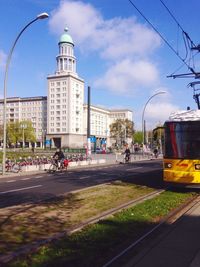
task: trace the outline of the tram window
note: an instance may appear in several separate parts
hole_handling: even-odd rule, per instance
[[[200,121],[196,121],[192,122],[169,122],[165,124],[165,137],[164,156],[170,158],[200,158]]]

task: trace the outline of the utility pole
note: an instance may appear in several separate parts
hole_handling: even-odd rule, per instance
[[[90,156],[91,154],[91,147],[90,132],[90,115],[91,111],[90,113],[91,97],[91,93],[90,86],[88,86],[88,98],[87,113],[87,156]]]

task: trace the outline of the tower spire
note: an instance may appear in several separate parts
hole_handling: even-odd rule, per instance
[[[74,55],[74,43],[71,36],[68,33],[68,29],[69,28],[65,27],[64,32],[61,36],[58,44],[59,46],[59,54],[56,58],[57,62],[57,69],[56,73],[59,74],[73,73],[76,74],[76,58]]]

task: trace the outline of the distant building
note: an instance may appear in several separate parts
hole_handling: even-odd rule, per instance
[[[48,83],[48,108],[47,137],[53,147],[84,147],[87,142],[87,104],[84,105],[84,80],[77,75],[76,68],[76,59],[74,55],[74,43],[66,28],[64,33],[61,36],[58,44],[59,48],[59,54],[56,58],[57,62],[57,69],[54,75],[50,75],[47,77]],[[110,131],[109,126],[114,120],[119,118],[132,120],[132,111],[128,110],[110,110],[98,107],[91,106],[91,136],[95,136],[95,140],[101,143],[103,142],[110,146]]]
[[[74,54],[74,43],[66,28],[61,36],[58,44],[59,48],[59,53],[56,58],[57,66],[55,74],[47,76],[48,86],[48,96],[28,97],[21,98],[19,97],[7,98],[7,104],[6,115],[7,121],[11,122],[27,120],[31,121],[36,134],[37,146],[44,146],[44,140],[48,146],[55,147],[59,147],[82,148],[86,146],[87,140],[87,104],[84,104],[84,80],[77,75],[76,68],[76,58]],[[91,105],[91,116],[90,120],[91,126],[91,134],[96,147],[105,146],[110,146],[112,142],[110,138],[110,124],[114,122],[117,119],[128,119],[133,121],[133,115],[131,110],[125,109],[117,109],[111,110]],[[3,100],[0,100],[0,124],[3,125]]]
[[[68,29],[66,27],[64,34],[60,37],[59,46],[59,54],[56,58],[57,62],[57,69],[54,75],[50,75],[47,77],[48,83],[48,104],[47,108],[48,112],[47,129],[47,139],[51,140],[51,145],[58,147],[62,146],[71,147],[82,147],[84,142],[85,137],[83,133],[83,114],[84,92],[84,80],[80,78],[76,72],[76,59],[74,55],[74,45],[73,41],[71,37],[68,33]]]
[[[6,118],[7,122],[11,122],[31,120],[36,135],[37,143],[38,146],[42,146],[46,132],[47,124],[47,97],[45,96],[39,96],[37,97],[23,97],[25,98],[15,97],[7,98],[6,113]],[[0,125],[3,125],[3,109],[4,103],[2,98],[0,101]]]

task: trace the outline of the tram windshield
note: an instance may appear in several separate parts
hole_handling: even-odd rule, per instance
[[[183,158],[190,159],[200,159],[200,121],[181,121],[177,122],[173,121],[175,122],[166,122],[164,127],[165,131],[164,155],[164,158],[172,158],[177,159],[175,158],[185,159]]]

